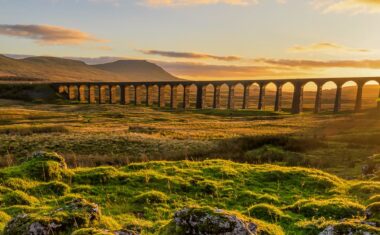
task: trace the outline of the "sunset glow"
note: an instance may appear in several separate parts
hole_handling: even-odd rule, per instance
[[[380,70],[380,1],[374,0],[293,0],[193,0],[57,0],[15,1],[7,0],[0,0],[0,53],[14,57],[46,55],[79,59],[91,64],[114,61],[120,59],[144,59],[156,63],[178,77],[196,80],[274,78],[366,76],[380,76]]]

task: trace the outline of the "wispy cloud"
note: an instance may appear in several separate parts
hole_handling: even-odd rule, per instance
[[[218,4],[223,3],[221,4],[238,5],[248,5],[257,4],[259,0],[142,0],[142,4],[149,6],[180,6],[199,5],[203,5]]]
[[[295,52],[299,53],[308,52],[316,52],[320,51],[331,52],[348,52],[361,53],[365,53],[370,52],[370,50],[361,48],[357,48],[349,47],[335,43],[331,42],[318,42],[320,43],[316,43],[309,45],[296,45],[290,48],[289,49],[290,52]]]
[[[148,55],[157,55],[165,57],[177,58],[196,59],[211,59],[223,61],[237,61],[242,59],[241,57],[235,56],[220,56],[208,54],[201,53],[187,52],[164,51],[157,50],[138,50],[141,52]]]
[[[353,68],[376,69],[380,69],[380,60],[330,60],[326,61],[316,60],[303,60],[281,59],[272,59],[265,58],[261,59],[256,59],[256,62],[273,65],[274,66],[282,66],[304,68],[316,68],[314,69],[323,68]]]
[[[74,44],[79,44],[87,42],[106,42],[89,34],[74,29],[70,29],[62,27],[49,25],[14,25],[0,24],[0,35],[10,36],[22,38],[31,39],[36,41],[41,44],[67,45]]]
[[[325,13],[332,12],[347,12],[352,14],[371,13],[380,13],[380,1],[378,0],[314,0],[312,3],[314,7],[321,10]]]

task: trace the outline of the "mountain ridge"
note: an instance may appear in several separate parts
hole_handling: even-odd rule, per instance
[[[128,60],[122,60],[115,64],[115,62],[102,65],[89,65],[82,61],[57,57],[41,56],[31,57],[16,59],[8,57],[4,55],[0,55],[0,72],[1,82],[29,82],[34,79],[38,83],[57,82],[79,82],[83,81],[90,82],[127,82],[150,81],[176,81],[180,79],[172,75],[157,65],[146,61]]]

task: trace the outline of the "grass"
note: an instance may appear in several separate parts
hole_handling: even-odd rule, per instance
[[[367,113],[336,115],[329,113],[322,115],[303,114],[294,116],[287,113],[261,112],[253,110],[242,111],[214,110],[198,110],[178,111],[162,110],[151,108],[114,105],[41,104],[18,101],[0,100],[0,166],[9,166],[16,164],[35,151],[44,150],[58,152],[64,156],[68,165],[72,167],[110,165],[118,166],[136,162],[155,160],[199,160],[219,158],[241,162],[258,163],[268,163],[291,166],[301,166],[319,168],[346,178],[362,178],[362,166],[371,165],[369,157],[380,152],[379,142],[380,122],[375,114]]]
[[[345,180],[319,170],[296,167],[285,167],[273,165],[254,165],[221,160],[191,161],[154,161],[142,163],[134,163],[120,167],[97,167],[68,169],[61,165],[60,170],[66,177],[62,177],[58,180],[44,179],[32,180],[28,174],[14,176],[7,173],[20,171],[33,172],[37,162],[47,163],[61,161],[53,154],[40,154],[16,166],[0,169],[0,183],[5,193],[0,195],[0,226],[8,229],[16,224],[23,229],[26,224],[38,221],[42,224],[52,221],[65,224],[61,232],[77,230],[75,234],[83,234],[87,231],[98,231],[101,235],[113,230],[124,229],[137,231],[143,234],[171,234],[174,225],[172,219],[175,212],[187,208],[196,208],[197,213],[202,215],[209,213],[219,216],[233,215],[247,222],[251,222],[257,225],[262,234],[317,234],[330,225],[380,232],[378,227],[362,224],[367,219],[364,211],[371,210],[370,221],[377,222],[379,214],[378,202],[372,202],[379,192],[369,192],[364,188],[357,185],[370,185],[380,187],[378,182],[359,181],[355,182]],[[94,215],[93,220],[82,220],[75,226],[69,221],[92,211],[84,208],[94,208],[93,203],[99,204],[101,215]],[[9,224],[10,218],[14,218],[22,212],[27,213],[27,216]],[[6,182],[22,182],[25,187],[18,187]],[[16,234],[14,230],[5,230],[5,234]],[[80,208],[74,202],[82,203]],[[213,212],[217,208],[222,211]]]

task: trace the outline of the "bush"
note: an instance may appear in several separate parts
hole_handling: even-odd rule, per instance
[[[247,212],[249,216],[255,217],[255,218],[264,220],[270,222],[277,222],[281,219],[285,217],[287,217],[283,212],[283,211],[275,206],[263,203],[262,204],[258,204],[250,207]]]
[[[5,194],[3,197],[3,203],[8,206],[17,205],[26,205],[30,206],[31,205],[38,202],[38,199],[34,197],[30,196],[22,191],[17,190]]]
[[[375,222],[377,226],[380,226],[380,202],[375,202],[367,206],[366,211],[366,217],[369,221],[374,222]]]
[[[69,192],[70,191],[70,187],[66,184],[58,181],[54,181],[47,183],[43,183],[29,190],[30,193],[37,196],[53,195],[58,196],[62,196]]]
[[[247,190],[245,190],[238,195],[237,201],[244,206],[249,206],[253,204],[260,203],[266,203],[275,204],[279,203],[279,200],[277,196],[266,194],[261,194],[257,193]]]
[[[307,217],[321,217],[337,219],[350,218],[364,215],[365,207],[360,204],[351,201],[346,199],[334,198],[336,199],[320,200],[301,200],[297,202],[291,206],[287,208],[294,212],[299,213]]]
[[[146,192],[139,195],[134,198],[134,202],[148,204],[163,203],[167,201],[169,199],[167,195],[159,191],[151,190],[153,191]]]
[[[117,179],[118,176],[122,174],[123,173],[119,171],[115,168],[110,166],[106,166],[102,167],[98,167],[90,169],[82,169],[76,170],[73,180],[75,183],[88,184],[102,184],[110,182],[112,180]]]

